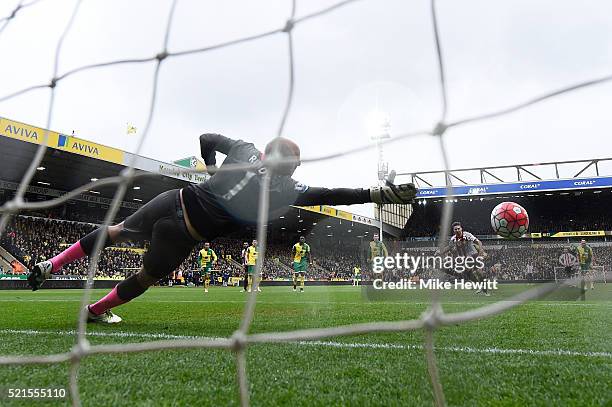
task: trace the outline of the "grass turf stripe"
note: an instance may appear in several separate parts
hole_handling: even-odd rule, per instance
[[[286,302],[258,300],[258,304],[273,304],[282,305],[291,304],[306,305],[310,304],[315,305],[327,305],[331,304],[348,305],[430,305],[432,302],[414,302],[410,301],[398,302],[376,301],[353,302],[331,301],[294,301]],[[221,304],[228,303],[245,303],[245,300],[148,300],[145,298],[138,301],[161,303],[217,303]],[[545,306],[585,306],[590,307],[595,306],[612,307],[612,304],[607,303],[592,303],[564,302],[547,303],[543,302],[533,301],[529,303]],[[80,302],[82,298],[58,299],[26,299],[20,298],[18,299],[0,299],[0,302]],[[490,304],[494,302],[442,302],[442,305],[481,305]]]
[[[558,349],[548,350],[520,349],[486,348],[458,347],[436,347],[436,351],[442,351],[464,353],[493,354],[519,354],[541,356],[564,356],[595,357],[612,358],[612,353],[608,352],[582,352]],[[342,348],[388,349],[420,350],[424,349],[422,345],[409,345],[386,343],[358,343],[326,341],[297,341],[293,342],[287,342],[300,345]],[[113,337],[124,338],[128,337],[148,339],[226,339],[219,337],[209,337],[165,334],[161,333],[113,332],[97,332],[89,331],[86,336],[97,337]],[[0,334],[39,335],[48,335],[71,336],[76,335],[76,331],[49,331],[2,329]]]

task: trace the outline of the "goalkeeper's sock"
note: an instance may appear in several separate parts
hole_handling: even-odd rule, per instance
[[[91,255],[96,241],[100,234],[104,234],[103,248],[112,244],[108,235],[107,228],[103,227],[95,230],[84,237],[64,251],[51,259],[50,260],[53,266],[52,272],[59,270],[64,265],[70,263],[83,257]]]
[[[94,314],[99,315],[110,309],[128,302],[144,293],[148,289],[141,286],[137,279],[137,275],[135,274],[126,279],[121,282],[108,294],[94,304],[89,306],[89,310]]]
[[[83,249],[79,240],[67,249],[63,251],[59,254],[52,258],[50,260],[52,264],[52,272],[55,272],[60,269],[64,265],[72,262],[86,256],[87,255]]]
[[[84,253],[89,256],[92,254],[96,241],[100,235],[103,235],[103,243],[102,248],[106,247],[112,244],[108,234],[108,227],[103,227],[95,230],[79,240],[79,242]]]
[[[302,276],[300,278],[300,288],[303,292],[304,288],[304,282],[305,278],[306,277]]]
[[[107,310],[122,304],[129,302],[120,298],[117,292],[117,286],[113,290],[104,297],[95,303],[89,306],[89,311],[96,315],[99,315],[103,313]]]

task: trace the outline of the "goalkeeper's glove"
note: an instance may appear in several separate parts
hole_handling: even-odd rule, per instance
[[[418,189],[411,183],[396,185],[388,181],[387,181],[385,186],[380,187],[380,186],[373,187],[369,189],[371,201],[378,204],[408,204],[414,202]]]
[[[215,164],[212,164],[208,165],[207,163],[206,168],[206,172],[211,176],[215,174],[217,172],[218,168]]]

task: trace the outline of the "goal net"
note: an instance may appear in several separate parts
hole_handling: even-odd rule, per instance
[[[554,266],[554,272],[555,282],[557,282],[568,279],[579,279],[582,275],[580,271],[580,268],[577,264],[572,266]],[[593,279],[595,281],[600,281],[607,284],[607,278],[606,273],[605,266],[601,265],[593,265],[589,274]]]
[[[544,284],[516,295],[509,301],[499,301],[469,311],[450,313],[444,310],[436,294],[432,292],[430,305],[420,318],[411,320],[374,322],[283,332],[250,333],[258,296],[255,290],[249,294],[240,325],[232,335],[223,339],[180,339],[106,345],[91,345],[87,339],[86,306],[90,301],[94,277],[103,242],[98,238],[91,260],[85,288],[83,292],[74,346],[66,352],[52,355],[0,356],[0,365],[51,364],[66,362],[70,363],[69,391],[73,406],[81,405],[78,375],[82,360],[92,355],[193,348],[223,349],[234,353],[240,401],[243,406],[249,405],[248,370],[246,364],[246,354],[252,344],[315,340],[349,335],[417,330],[424,331],[424,351],[436,405],[445,405],[444,388],[439,377],[434,344],[436,330],[446,326],[494,316],[525,302],[546,295],[557,288],[558,284]],[[169,37],[173,29],[173,16],[178,1],[173,1],[164,20],[156,23],[165,25],[165,35],[157,52],[150,56],[120,59],[85,65],[63,72],[59,68],[59,60],[65,57],[63,50],[65,40],[76,34],[72,29],[85,1],[76,1],[70,17],[55,48],[53,71],[50,81],[31,85],[17,91],[0,95],[0,103],[34,91],[45,94],[48,99],[45,129],[52,128],[56,101],[60,97],[57,93],[67,79],[79,73],[110,67],[128,69],[132,66],[146,64],[153,65],[150,98],[146,103],[148,111],[143,131],[139,134],[134,150],[134,159],[126,169],[116,176],[91,182],[61,197],[42,202],[27,202],[22,199],[45,153],[48,131],[43,136],[43,141],[24,174],[15,196],[1,207],[0,236],[4,231],[11,217],[23,211],[58,206],[85,191],[106,186],[116,186],[116,192],[105,218],[105,225],[110,225],[130,184],[139,177],[149,176],[134,171],[135,159],[146,143],[158,100],[159,79],[164,73],[161,68],[170,61],[174,63],[188,63],[181,56],[201,54],[271,37],[282,37],[286,43],[287,68],[289,72],[286,101],[279,114],[276,136],[283,136],[288,119],[292,111],[295,84],[299,79],[296,64],[293,36],[296,28],[306,31],[313,21],[331,13],[341,13],[359,1],[344,0],[323,9],[304,15],[296,15],[296,0],[292,0],[290,14],[273,29],[230,41],[179,51],[168,50]],[[568,93],[612,80],[612,75],[595,78],[548,92],[496,111],[491,111],[457,120],[449,120],[447,77],[443,46],[436,10],[444,5],[431,0],[430,15],[433,28],[432,40],[437,68],[440,115],[435,125],[431,128],[407,131],[381,143],[386,144],[426,135],[436,140],[445,169],[449,170],[446,141],[453,129],[510,114]],[[258,206],[257,240],[261,243],[255,274],[259,278],[266,253],[270,176],[278,162],[270,159],[263,164],[270,169],[265,176]],[[301,160],[304,165],[324,162],[359,153],[374,148],[370,143]],[[18,24],[19,16],[28,9],[44,2],[37,0],[21,0],[10,14],[0,20],[0,40],[8,25]],[[441,236],[448,236],[453,207],[448,199],[444,207],[440,231]],[[453,196],[449,177],[447,183],[447,196]],[[377,2],[370,2],[372,8],[381,7]],[[235,165],[235,170],[253,167]]]

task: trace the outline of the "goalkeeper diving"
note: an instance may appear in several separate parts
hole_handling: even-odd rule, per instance
[[[270,172],[269,201],[269,218],[274,219],[287,212],[290,205],[345,205],[369,203],[386,204],[412,204],[417,191],[413,184],[395,185],[389,182],[385,185],[362,189],[311,187],[291,178],[300,163],[300,149],[296,143],[288,139],[279,137],[274,139],[265,146],[264,153],[257,149],[253,143],[233,139],[217,134],[203,134],[199,139],[201,153],[211,177],[204,182],[164,192],[151,200],[119,224],[100,228],[90,233],[53,258],[35,265],[28,277],[28,284],[36,291],[51,274],[59,271],[62,266],[85,256],[91,256],[98,236],[102,238],[104,248],[120,242],[149,240],[151,245],[143,257],[143,265],[140,271],[122,281],[105,296],[87,308],[89,322],[116,323],[122,319],[110,310],[141,295],[151,286],[174,271],[188,256],[199,241],[210,241],[245,227],[256,225],[261,188],[266,176]],[[226,156],[221,166],[217,168],[216,153],[221,153]],[[243,169],[230,169],[237,164]]]

